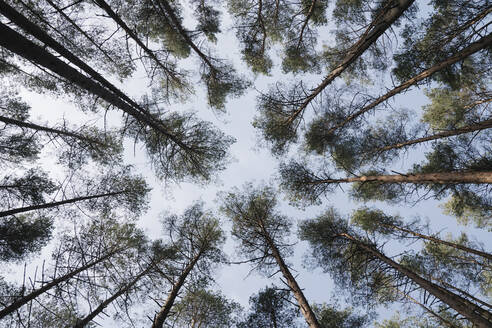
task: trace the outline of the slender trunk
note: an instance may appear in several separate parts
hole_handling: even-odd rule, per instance
[[[81,201],[113,196],[127,192],[125,191],[119,191],[117,192],[112,192],[108,193],[89,196],[78,197],[70,199],[48,203],[37,205],[33,205],[25,207],[17,208],[4,211],[0,212],[0,217],[4,217],[16,214],[30,211],[43,209],[57,207],[65,204],[69,204]]]
[[[0,311],[0,319],[14,312],[22,306],[28,303],[33,300],[40,295],[46,292],[60,283],[66,281],[70,279],[79,273],[84,271],[111,257],[112,256],[124,248],[120,248],[111,252],[100,258],[81,267],[80,268],[60,277],[55,279],[50,282],[15,301],[11,304]]]
[[[161,62],[154,53],[154,52],[147,47],[140,39],[137,35],[121,18],[110,6],[106,1],[102,0],[94,0],[100,8],[104,10],[116,23],[120,27],[124,30],[127,35],[134,40],[137,44],[162,70],[176,82],[181,83],[174,72],[168,67]]]
[[[114,60],[98,43],[94,41],[92,37],[90,36],[78,25],[59,7],[51,0],[46,0],[62,17],[66,20],[78,31],[98,49],[102,53],[103,53],[106,58],[114,64],[117,64]]]
[[[74,326],[74,328],[80,328],[84,327],[98,315],[103,312],[106,307],[119,297],[130,290],[138,281],[150,271],[153,265],[149,265],[148,267],[127,284],[121,288],[114,294],[110,297],[101,303],[95,310],[90,313],[84,318],[79,320]]]
[[[79,58],[50,36],[38,26],[30,21],[30,20],[17,11],[2,0],[0,0],[0,12],[14,23],[39,40],[56,51],[65,58],[85,72],[95,80],[125,101],[134,108],[140,111],[145,112],[143,109],[125,94],[102,76],[86,63]]]
[[[286,123],[289,124],[306,109],[310,102],[320,94],[334,79],[340,75],[356,60],[373,44],[377,41],[377,40],[405,11],[415,0],[396,0],[395,5],[389,8],[379,20],[379,17],[372,23],[367,31],[363,35],[349,50],[347,54],[338,66],[333,69],[315,89],[307,96],[303,102],[289,118]]]
[[[4,24],[0,23],[0,46],[5,48],[28,60],[48,69],[85,90],[99,97],[133,117],[138,121],[146,124],[171,140],[185,150],[192,151],[189,147],[184,144],[173,135],[169,133],[157,119],[147,113],[143,113],[131,106],[114,93],[105,88],[91,79],[85,76],[41,47],[37,45]]]
[[[482,130],[487,129],[492,127],[492,118],[478,123],[469,125],[464,127],[451,130],[444,131],[428,136],[391,145],[385,146],[369,152],[372,153],[378,153],[386,151],[393,149],[397,149],[416,144],[439,139],[473,132]]]
[[[309,328],[322,328],[318,322],[315,315],[297,282],[284,261],[278,249],[271,238],[267,231],[262,227],[263,233],[265,240],[269,247],[287,283],[298,303],[301,311],[307,323]]]
[[[455,172],[420,173],[412,174],[385,175],[373,176],[365,176],[340,179],[323,179],[306,182],[306,184],[320,184],[360,182],[398,183],[430,184],[456,184],[460,183],[481,184],[488,184],[492,183],[492,172],[467,172],[457,171]]]
[[[402,92],[417,83],[431,76],[435,73],[466,58],[471,55],[481,50],[486,48],[492,44],[492,33],[487,34],[489,35],[483,37],[479,40],[471,44],[467,47],[454,55],[437,64],[406,81],[382,96],[378,98],[357,112],[349,116],[342,122],[329,129],[327,133],[330,134],[372,109],[392,97]]]
[[[314,10],[317,0],[312,0],[311,4],[306,15],[304,22],[303,22],[299,36],[299,39],[297,44],[297,48],[299,48],[301,44],[303,39],[303,35],[306,28]]]
[[[388,265],[396,271],[405,276],[432,295],[446,304],[465,317],[480,328],[491,328],[492,322],[486,319],[485,317],[492,318],[492,314],[458,295],[451,292],[421,277],[412,271],[394,261],[377,250],[373,247],[362,242],[348,234],[342,234],[341,236],[358,245],[370,254],[382,262]]]
[[[393,225],[385,224],[379,222],[381,225],[389,227],[395,230],[401,231],[423,239],[428,240],[435,243],[441,244],[457,249],[470,253],[480,256],[492,261],[492,254],[491,254],[454,243],[439,239],[435,237],[422,234],[400,227]]]
[[[97,144],[101,146],[106,146],[102,142],[73,132],[47,127],[31,123],[10,118],[4,116],[0,116],[0,121],[6,124],[10,124],[18,126],[22,128],[26,128],[38,131],[43,131],[43,132],[66,136],[82,141],[92,144]]]
[[[188,34],[184,29],[175,13],[173,9],[169,4],[167,0],[155,0],[160,7],[161,3],[164,8],[164,12],[168,15],[179,33],[183,38],[186,42],[194,51],[207,65],[213,71],[217,70],[214,65],[210,62],[209,57],[205,55],[191,39]]]
[[[173,284],[172,289],[166,301],[157,314],[154,319],[152,326],[152,328],[162,328],[165,321],[177,297],[180,290],[184,284],[187,277],[189,275],[193,268],[200,258],[203,252],[199,252],[193,259],[185,268],[174,285]]]

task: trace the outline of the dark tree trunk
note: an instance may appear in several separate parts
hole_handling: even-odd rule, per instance
[[[90,313],[84,318],[79,320],[74,326],[74,328],[80,328],[84,327],[98,315],[103,312],[103,310],[115,300],[122,295],[127,292],[144,276],[151,270],[152,266],[151,264],[148,268],[143,271],[127,284],[121,288],[114,294],[99,305],[95,310]]]
[[[480,256],[492,261],[492,254],[491,254],[454,243],[439,239],[435,237],[422,234],[400,227],[382,223],[378,223],[391,228],[395,230],[401,231],[423,239],[428,240],[435,243],[441,244],[457,249],[473,254]]]
[[[109,4],[103,0],[95,0],[98,6],[102,9],[115,21],[117,25],[121,27],[129,37],[133,39],[137,44],[162,70],[175,81],[179,82],[179,80],[176,76],[176,73],[171,69],[162,63],[156,56],[153,51],[148,48],[140,39],[137,35],[121,18],[115,11],[113,11]]]
[[[463,172],[457,171],[455,172],[448,172],[426,173],[389,175],[369,176],[354,177],[341,179],[323,179],[306,182],[306,184],[321,184],[340,183],[363,182],[395,183],[431,184],[457,184],[461,183],[478,184],[492,184],[492,172]]]
[[[487,120],[460,128],[444,131],[428,136],[424,137],[406,141],[399,143],[382,147],[372,151],[369,153],[378,153],[386,151],[393,149],[397,149],[416,144],[439,139],[474,132],[484,130],[492,127],[492,118],[491,120]]]
[[[35,124],[10,118],[4,116],[0,116],[0,121],[6,124],[10,124],[15,125],[22,128],[26,128],[38,131],[40,131],[57,135],[67,136],[78,140],[86,142],[90,144],[96,144],[104,147],[104,144],[97,140],[72,132],[43,126]]]
[[[30,211],[43,209],[56,207],[67,204],[75,203],[81,201],[94,199],[113,196],[127,192],[125,191],[120,191],[118,192],[112,192],[108,193],[89,196],[85,196],[48,203],[12,209],[0,212],[0,217],[4,217],[16,214]]]
[[[346,56],[336,68],[332,70],[316,88],[305,98],[303,102],[289,118],[287,123],[290,123],[303,112],[313,99],[317,97],[334,79],[340,75],[371,46],[405,11],[415,0],[396,0],[398,1],[389,0],[387,6],[396,1],[395,5],[386,10],[383,16],[378,16],[375,21],[371,23],[369,27],[359,40],[350,48]]]
[[[471,44],[467,47],[454,55],[424,71],[403,83],[382,96],[378,98],[357,112],[349,116],[342,122],[329,129],[327,133],[331,134],[338,129],[343,127],[350,122],[392,97],[402,92],[417,83],[431,76],[435,73],[466,58],[471,55],[479,51],[488,47],[492,44],[492,33],[487,34],[489,35],[483,37],[479,40]]]
[[[117,249],[117,250],[110,252],[104,256],[77,269],[67,274],[55,279],[30,293],[15,301],[11,304],[0,311],[0,319],[14,312],[22,306],[28,303],[33,300],[40,295],[44,293],[57,285],[62,282],[66,281],[70,279],[79,273],[84,271],[105,260],[109,258],[123,249]]]
[[[421,277],[409,269],[399,264],[383,254],[373,247],[362,242],[348,234],[343,233],[341,237],[345,238],[358,245],[373,257],[388,265],[396,271],[412,280],[416,284],[452,308],[480,328],[491,328],[492,322],[485,318],[492,318],[492,314],[458,295],[451,292]]]
[[[265,240],[269,247],[287,283],[298,303],[301,311],[307,323],[309,328],[322,328],[318,322],[315,315],[310,306],[302,291],[294,277],[291,273],[287,265],[283,259],[278,249],[268,233],[264,228],[263,233]]]
[[[202,254],[200,251],[193,259],[185,268],[174,285],[173,284],[172,289],[166,301],[157,314],[154,319],[152,326],[152,328],[162,328],[165,321],[177,297],[180,290],[184,284],[188,276],[200,258]]]
[[[212,72],[217,70],[214,65],[210,62],[209,57],[205,55],[191,39],[188,34],[184,29],[175,13],[173,9],[169,4],[167,0],[152,0],[156,1],[158,6],[162,9],[162,6],[164,12],[168,15],[179,33],[183,38],[186,42],[193,50],[210,68]]]
[[[48,69],[92,94],[96,95],[133,117],[140,122],[146,124],[171,140],[185,150],[192,151],[191,149],[173,135],[169,133],[157,119],[147,113],[143,113],[130,105],[114,93],[89,78],[85,76],[44,49],[30,41],[20,34],[0,22],[0,46],[5,48],[28,60]]]

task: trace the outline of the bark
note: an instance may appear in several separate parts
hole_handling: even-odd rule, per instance
[[[104,311],[104,309],[120,296],[126,293],[144,276],[150,271],[153,266],[149,265],[148,267],[127,284],[121,288],[114,294],[99,305],[95,310],[90,313],[84,318],[79,320],[74,326],[74,328],[80,328],[84,327],[98,315]]]
[[[456,54],[433,66],[401,84],[382,96],[378,98],[357,112],[349,116],[342,122],[329,129],[327,133],[330,134],[338,129],[343,127],[350,122],[394,96],[400,93],[419,82],[431,76],[435,73],[466,58],[471,55],[479,51],[488,47],[492,44],[492,33],[487,34],[489,35],[483,37],[479,40],[471,44],[467,47]]]
[[[439,239],[435,237],[422,234],[400,227],[382,223],[378,223],[391,228],[395,230],[401,231],[423,239],[436,243],[441,244],[457,249],[473,254],[483,257],[488,260],[492,261],[492,254],[481,251],[474,249],[458,244]]]
[[[137,35],[121,18],[110,6],[106,1],[102,0],[95,0],[99,7],[105,11],[108,15],[110,17],[115,21],[118,26],[122,28],[129,37],[133,39],[142,50],[172,79],[177,82],[181,84],[175,73],[168,67],[161,62],[154,53],[154,52],[147,47],[140,39]]]
[[[394,261],[377,250],[373,247],[362,242],[348,234],[343,233],[341,236],[358,245],[370,254],[382,262],[388,265],[393,269],[411,280],[416,284],[441,301],[446,304],[465,317],[479,328],[491,328],[492,322],[486,319],[485,317],[492,318],[492,314],[458,295],[451,292],[421,277],[412,271]]]
[[[386,151],[393,149],[397,149],[416,144],[439,139],[473,132],[482,130],[487,129],[492,127],[492,119],[473,124],[460,128],[449,130],[443,131],[432,135],[411,140],[382,147],[370,152],[371,153],[378,153]]]
[[[297,109],[289,118],[286,122],[289,124],[293,121],[304,111],[314,98],[316,98],[334,79],[340,75],[372,45],[376,42],[379,37],[396,21],[415,0],[397,0],[394,6],[390,7],[382,16],[377,18],[369,27],[359,40],[349,49],[346,55],[338,66],[336,66],[312,92],[308,95]]]
[[[43,126],[35,124],[10,118],[4,116],[0,116],[0,121],[6,124],[10,124],[18,126],[22,128],[26,128],[38,131],[40,131],[57,135],[61,135],[66,136],[92,144],[96,144],[101,146],[105,146],[105,144],[97,140],[72,132]]]
[[[396,183],[432,184],[456,184],[460,183],[481,184],[488,184],[492,183],[492,172],[475,172],[457,171],[455,172],[447,172],[407,174],[389,175],[367,176],[356,177],[340,179],[323,179],[306,182],[308,184],[318,184],[362,182]]]
[[[50,282],[15,301],[11,304],[0,311],[0,319],[14,312],[24,305],[28,303],[33,300],[40,295],[46,292],[60,283],[66,281],[70,279],[79,273],[84,271],[111,257],[111,256],[124,249],[121,248],[114,251],[110,252],[104,256],[81,267],[80,268],[60,277],[55,279]]]
[[[322,328],[318,322],[315,315],[310,306],[302,291],[294,277],[291,273],[287,265],[283,259],[278,249],[267,231],[266,231],[262,225],[263,236],[271,251],[287,283],[298,303],[301,311],[307,323],[309,328]]]
[[[155,317],[151,328],[162,328],[165,321],[177,297],[180,290],[184,284],[188,276],[200,258],[203,253],[199,252],[193,259],[185,268],[174,285],[173,284],[171,292],[168,296],[165,303]]]
[[[138,121],[146,124],[171,140],[186,151],[193,151],[165,129],[163,125],[155,118],[147,113],[143,113],[130,105],[114,93],[79,72],[44,49],[24,37],[4,24],[0,23],[0,46],[1,46],[26,59],[48,69],[81,88],[99,97],[133,117]]]
[[[127,191],[120,191],[116,192],[112,192],[108,193],[89,196],[78,197],[70,199],[48,203],[37,205],[28,206],[19,208],[12,209],[0,212],[0,217],[4,217],[20,213],[36,210],[51,208],[67,204],[69,204],[86,200],[97,199],[97,198],[108,197],[117,195],[125,193]]]

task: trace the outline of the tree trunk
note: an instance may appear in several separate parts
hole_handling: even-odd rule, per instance
[[[0,0],[0,12],[14,23],[39,40],[56,51],[65,58],[85,72],[95,80],[125,101],[135,109],[145,112],[141,107],[115,86],[108,81],[91,67],[68,50],[39,27],[2,0]]]
[[[294,277],[291,273],[283,259],[278,249],[268,233],[263,227],[263,231],[264,237],[283,275],[286,280],[288,285],[297,301],[300,307],[300,310],[304,317],[307,323],[309,328],[322,328],[318,322],[315,315],[310,306],[302,291]]]
[[[185,268],[174,285],[173,284],[171,292],[168,296],[165,303],[155,317],[151,328],[162,328],[165,321],[170,311],[181,288],[184,284],[187,277],[190,273],[197,262],[200,258],[203,252],[199,252],[193,259]]]
[[[51,0],[46,0],[53,8],[79,32],[86,37],[86,39],[90,41],[97,49],[103,53],[106,58],[114,64],[117,64],[114,60],[102,47],[102,46],[97,43],[79,26],[59,7]]]
[[[439,139],[468,133],[482,130],[487,129],[492,127],[492,119],[481,122],[456,129],[443,131],[429,136],[420,138],[382,147],[372,151],[369,153],[378,153],[386,151],[393,149],[397,149],[405,147],[411,145],[425,142]]]
[[[153,266],[149,265],[147,268],[138,275],[131,281],[123,287],[121,288],[114,294],[99,305],[95,310],[90,313],[84,318],[78,321],[74,326],[74,328],[80,328],[84,327],[98,315],[110,304],[119,297],[130,290],[140,279],[148,273]]]
[[[302,42],[303,37],[305,29],[306,28],[314,10],[317,0],[311,0],[311,4],[306,15],[304,22],[303,22],[299,36],[299,39],[297,44],[297,48],[299,48]]]
[[[18,126],[22,128],[26,128],[38,131],[42,131],[48,133],[53,133],[53,134],[66,136],[82,141],[86,142],[90,144],[97,144],[101,146],[106,146],[102,142],[73,132],[42,126],[36,124],[18,120],[10,118],[4,116],[0,116],[0,121],[6,124],[10,124]]]
[[[392,97],[402,92],[417,83],[431,76],[435,73],[466,58],[471,55],[481,50],[486,48],[492,44],[492,33],[487,34],[489,35],[483,37],[479,40],[471,44],[467,47],[454,55],[424,71],[403,83],[382,96],[378,98],[357,112],[349,116],[342,122],[329,129],[327,133],[331,134],[336,130],[342,127]]]
[[[48,203],[37,205],[33,205],[25,207],[17,208],[4,211],[0,212],[0,217],[4,217],[16,214],[30,211],[43,209],[57,207],[65,204],[69,204],[81,201],[100,198],[104,197],[108,197],[116,195],[125,193],[127,191],[120,191],[116,192],[112,192],[108,193],[89,196],[78,197],[70,199]]]
[[[465,317],[479,328],[491,328],[492,322],[486,319],[484,316],[492,318],[492,314],[458,295],[451,292],[421,277],[412,271],[394,261],[383,254],[373,247],[362,242],[348,234],[343,233],[341,236],[358,245],[370,254],[382,262],[388,265],[396,271],[410,279],[416,284],[446,304]]]
[[[210,68],[212,72],[217,70],[214,65],[210,62],[209,58],[203,53],[191,39],[188,34],[184,29],[179,20],[175,14],[173,8],[169,4],[167,0],[152,0],[156,1],[159,8],[164,7],[163,10],[170,18],[179,33],[183,38],[186,42],[194,51]],[[162,3],[162,7],[161,6]]]
[[[111,252],[100,258],[81,267],[80,268],[60,277],[55,279],[50,282],[15,301],[11,304],[0,311],[0,319],[12,313],[18,309],[22,306],[33,300],[40,295],[44,293],[60,283],[66,281],[70,279],[79,273],[84,271],[105,260],[109,258],[124,248],[120,248]]]
[[[308,184],[320,184],[360,182],[398,183],[430,184],[457,184],[461,183],[480,184],[492,184],[492,172],[469,172],[457,171],[455,172],[446,172],[407,174],[390,175],[368,176],[355,177],[340,179],[323,179],[306,182]]]
[[[395,230],[401,231],[423,239],[428,240],[435,243],[441,244],[457,249],[470,253],[480,256],[492,261],[492,254],[491,254],[474,249],[461,245],[443,240],[435,237],[422,234],[400,227],[382,223],[378,223],[391,228]]]
[[[377,41],[377,40],[403,13],[415,0],[396,0],[396,3],[386,11],[382,17],[378,16],[371,24],[359,40],[349,49],[347,54],[338,66],[333,69],[315,89],[307,96],[303,102],[289,118],[286,122],[289,124],[304,111],[311,101],[319,95],[334,79],[340,75],[356,60],[373,44]],[[387,6],[394,2],[393,0],[389,0]]]
[[[168,132],[158,120],[147,112],[143,111],[140,106],[135,107],[124,101],[123,99],[130,99],[126,96],[122,99],[118,94],[122,94],[121,91],[118,93],[114,93],[82,74],[41,47],[35,44],[4,24],[0,23],[0,46],[1,46],[26,59],[48,69],[81,88],[99,97],[133,117],[139,122],[144,123],[168,138],[185,150],[192,151],[191,149],[173,135]],[[0,5],[2,4],[2,0],[0,0]]]
[[[140,39],[136,34],[121,18],[115,11],[113,11],[109,4],[103,0],[95,0],[98,6],[102,9],[115,21],[117,25],[121,27],[129,37],[133,39],[142,50],[169,76],[175,81],[181,84],[174,71],[162,63],[156,56],[153,51],[148,48]]]

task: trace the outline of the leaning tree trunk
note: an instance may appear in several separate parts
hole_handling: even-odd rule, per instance
[[[46,0],[52,7],[80,33],[88,40],[102,53],[103,53],[106,58],[114,64],[117,64],[113,58],[103,49],[101,45],[94,41],[92,37],[87,33],[72,19],[59,7],[51,0]]]
[[[168,0],[153,0],[157,2],[158,7],[168,15],[175,26],[178,32],[183,38],[186,42],[193,50],[209,67],[212,72],[217,70],[214,65],[210,62],[209,57],[205,55],[191,39],[188,34],[184,29],[174,11],[172,7],[169,5]]]
[[[384,95],[378,98],[357,112],[349,116],[344,120],[328,130],[326,134],[331,134],[338,129],[342,128],[347,124],[385,101],[409,88],[419,82],[431,76],[435,73],[466,58],[471,55],[479,51],[488,47],[492,44],[492,33],[490,33],[479,40],[469,45],[469,46],[452,56],[424,71],[396,87]]]
[[[4,116],[0,116],[0,122],[7,124],[15,125],[22,128],[26,128],[38,131],[44,132],[61,136],[68,136],[68,137],[92,144],[96,144],[102,146],[106,145],[100,141],[90,138],[74,132],[43,126],[23,121],[10,118]]]
[[[95,80],[132,106],[134,108],[144,113],[145,110],[102,76],[86,63],[71,52],[45,32],[40,27],[33,23],[27,18],[6,3],[2,0],[0,0],[0,12],[14,23],[39,40],[56,51],[65,58],[85,72]]]
[[[118,26],[122,28],[129,37],[134,40],[137,44],[157,65],[169,76],[176,82],[180,83],[179,79],[177,78],[175,73],[168,67],[161,62],[154,53],[154,52],[147,47],[140,39],[136,34],[121,18],[110,6],[106,1],[102,0],[95,0],[98,6],[106,12],[110,18],[114,20]]]
[[[98,315],[103,312],[106,307],[119,297],[130,290],[136,283],[150,271],[153,266],[149,265],[146,269],[139,274],[132,280],[121,288],[114,294],[110,297],[104,301],[95,309],[84,318],[77,321],[73,328],[80,328],[84,327]]]
[[[124,248],[120,248],[106,254],[102,257],[58,278],[57,278],[17,300],[0,311],[0,319],[1,319],[17,310],[22,306],[28,303],[33,300],[40,295],[46,292],[60,283],[67,281],[79,273],[89,269],[94,266],[109,258]]]
[[[340,75],[372,45],[376,42],[379,37],[401,16],[415,0],[391,0],[385,5],[390,7],[383,15],[376,18],[358,41],[350,47],[347,54],[343,59],[340,64],[333,69],[324,79],[305,99],[297,109],[289,118],[287,123],[291,123],[298,116],[304,111],[311,101],[319,95],[334,79]],[[393,2],[397,2],[394,6],[390,6]]]
[[[165,321],[177,297],[180,290],[184,284],[188,276],[202,255],[202,252],[199,252],[193,259],[185,268],[174,285],[173,284],[171,292],[168,296],[165,303],[155,317],[151,328],[162,328]]]
[[[492,172],[485,171],[485,172],[480,171],[476,172],[466,171],[457,171],[455,172],[447,172],[425,173],[389,175],[365,176],[340,179],[324,179],[309,181],[305,184],[332,184],[358,182],[368,182],[391,183],[402,183],[425,184],[457,184],[461,183],[478,184],[492,184]]]
[[[386,224],[379,222],[377,223],[392,229],[404,232],[423,239],[436,243],[444,245],[460,250],[480,256],[492,261],[492,254],[471,248],[458,244],[446,241],[435,237],[422,234],[400,227],[394,225]]]
[[[394,261],[373,247],[362,242],[350,235],[343,232],[340,236],[347,239],[360,247],[375,258],[388,265],[394,270],[405,276],[426,291],[465,317],[479,328],[490,328],[492,324],[487,318],[492,318],[492,314],[460,296],[449,291],[423,278],[414,272]]]
[[[100,198],[113,196],[125,193],[126,191],[119,191],[117,192],[113,192],[88,196],[78,197],[70,199],[48,203],[23,207],[19,208],[12,209],[0,212],[0,217],[4,217],[16,214],[30,211],[57,207],[62,205],[74,203],[82,201]]]
[[[278,249],[268,233],[263,227],[262,229],[265,240],[269,247],[283,275],[286,280],[289,287],[297,301],[299,305],[301,313],[302,313],[307,323],[309,328],[322,328],[317,319],[302,291],[294,277],[291,273],[288,267],[282,257]]]
[[[484,130],[492,127],[492,118],[478,123],[451,130],[444,131],[428,136],[406,141],[399,143],[382,147],[369,152],[371,154],[384,152],[389,150],[402,148],[408,146],[425,142],[459,135],[479,131]]]
[[[1,46],[26,59],[48,69],[81,88],[103,99],[114,106],[120,109],[140,122],[146,124],[171,140],[186,151],[192,150],[175,136],[168,132],[159,120],[145,111],[138,105],[120,91],[112,92],[110,88],[104,87],[93,80],[85,76],[75,69],[44,49],[24,37],[4,24],[0,23],[0,46]],[[69,51],[65,50],[64,53]]]

